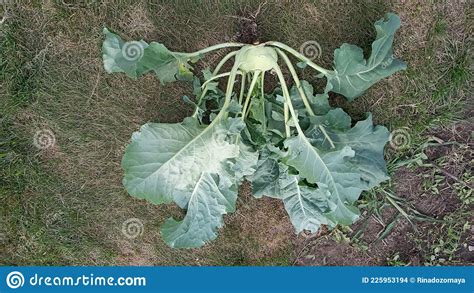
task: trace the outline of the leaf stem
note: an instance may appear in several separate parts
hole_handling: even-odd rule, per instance
[[[227,43],[223,43],[211,46],[201,50],[194,52],[189,53],[181,52],[175,52],[175,54],[178,54],[188,58],[196,57],[203,54],[216,50],[225,48],[234,47],[242,47],[246,44],[241,43],[231,42]]]
[[[238,99],[239,105],[242,105],[243,99],[244,94],[245,90],[246,81],[247,77],[245,73],[243,75],[242,73],[241,80],[241,87],[239,97],[239,101]]]
[[[315,114],[311,107],[308,99],[299,79],[294,67],[288,57],[284,52],[277,48],[276,50],[277,52],[282,58],[285,62],[292,76],[300,96],[302,99],[306,109],[310,115],[311,116],[315,116]],[[327,133],[323,125],[319,125],[319,128],[323,134],[329,142],[331,146],[331,148],[335,148],[334,142],[333,141]]]
[[[202,84],[201,87],[202,88],[204,88],[209,82],[213,81],[222,77],[229,76],[230,74],[230,72],[225,72],[227,73],[222,73],[214,76],[209,79]],[[244,74],[240,71],[237,71],[237,74]]]
[[[288,123],[289,119],[289,109],[288,104],[285,97],[284,108],[284,118],[285,128],[286,136],[288,139],[291,135],[291,131],[290,127]]]
[[[227,116],[229,114],[226,110],[230,102],[235,81],[237,73],[238,70],[241,64],[241,58],[242,54],[246,52],[247,50],[243,49],[245,50],[238,50],[239,54],[236,55],[235,61],[229,76],[226,91],[224,103],[218,115],[213,121],[213,122],[220,118],[222,114],[223,115]]]
[[[237,70],[240,64],[239,63],[235,63],[233,67],[229,76],[225,97],[224,103],[218,115],[214,120],[216,120],[222,116],[220,115],[228,115],[228,113],[226,110],[230,102],[232,94],[233,87],[235,82],[235,79],[237,74]]]
[[[299,79],[295,70],[288,57],[284,52],[279,49],[276,49],[277,53],[282,57],[286,64],[292,76],[300,96],[301,97],[306,108],[308,112],[311,116],[314,116],[315,114],[310,105],[308,99]]]
[[[277,47],[286,51],[290,53],[296,57],[300,60],[305,62],[305,63],[311,67],[327,76],[327,75],[331,75],[332,71],[321,67],[313,62],[305,56],[298,52],[292,48],[282,43],[273,41],[268,42],[264,43],[271,46]]]
[[[215,76],[217,75],[217,74],[225,63],[230,59],[236,55],[240,51],[235,51],[228,53],[218,64],[211,75]],[[199,109],[199,105],[201,104],[202,100],[206,94],[208,90],[208,87],[205,87],[201,94],[201,95],[196,103],[197,106],[192,116],[192,117],[196,117],[198,113]]]
[[[287,105],[291,114],[293,120],[299,134],[304,135],[304,134],[300,126],[298,121],[298,117],[295,111],[291,102],[291,100],[288,88],[285,81],[283,74],[280,67],[275,62],[274,69],[278,77],[281,87],[282,87],[283,95],[285,99],[285,105]],[[287,123],[285,120],[285,125],[287,125]]]
[[[262,108],[263,118],[263,130],[265,133],[266,129],[266,121],[265,104],[265,97],[264,88],[265,72],[262,72],[261,77],[261,85],[260,83],[261,91],[261,96],[260,96]]]
[[[254,74],[248,90],[246,99],[242,111],[242,119],[244,119],[246,115],[247,109],[248,108],[251,97],[256,84],[261,73],[260,71],[256,71]]]
[[[323,125],[320,124],[318,127],[329,142],[331,146],[332,150],[333,148],[334,150],[335,146],[333,141],[327,133]]]

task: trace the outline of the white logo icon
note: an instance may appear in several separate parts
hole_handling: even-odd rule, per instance
[[[301,54],[302,54],[306,57],[311,60],[313,60],[317,58],[320,58],[322,53],[322,49],[320,45],[317,41],[308,41],[306,42],[305,42],[301,45],[299,50]]]
[[[143,44],[137,41],[129,41],[131,42],[126,42],[122,48],[122,54],[125,59],[129,61],[136,61],[142,58],[144,54],[144,49]]]
[[[6,280],[7,286],[11,288],[11,289],[15,289],[23,286],[24,284],[24,277],[22,273],[17,271],[12,271],[14,272],[11,272],[7,275]]]
[[[51,147],[55,144],[56,140],[54,133],[51,130],[47,129],[41,129],[36,132],[33,139],[33,144],[39,149],[46,149]]]
[[[140,219],[135,218],[131,218],[122,223],[122,232],[127,238],[132,239],[136,238],[142,235],[144,231],[144,226]]]

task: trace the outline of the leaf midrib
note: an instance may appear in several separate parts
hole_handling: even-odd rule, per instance
[[[308,217],[306,214],[305,209],[303,205],[301,193],[301,190],[298,184],[298,181],[296,177],[293,178],[294,184],[296,184],[297,192],[298,201],[302,211],[305,218],[309,218]]]
[[[310,143],[307,139],[306,136],[299,134],[300,138],[308,145],[310,150],[315,154],[317,158],[322,164],[326,172],[328,173],[331,180],[331,183],[336,194],[338,199],[340,199],[340,195],[338,190],[333,176],[326,164],[322,159],[321,157],[315,149]],[[308,158],[305,158],[305,162],[307,159]]]
[[[197,140],[202,138],[202,136],[215,126],[211,124],[196,136],[192,139],[184,146],[157,169],[148,176],[142,179],[144,180],[139,184],[137,185],[142,185],[147,180],[151,177],[157,174],[166,164],[167,167],[169,163],[176,158],[186,149]],[[180,128],[181,126],[185,132],[192,136],[192,134],[181,124],[179,124]]]

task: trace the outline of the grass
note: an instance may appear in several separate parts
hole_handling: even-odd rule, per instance
[[[172,250],[160,239],[159,228],[166,218],[182,214],[175,206],[155,206],[128,196],[121,185],[120,160],[131,133],[146,121],[178,122],[194,110],[180,99],[192,89],[189,84],[177,83],[163,87],[152,75],[133,81],[122,75],[107,75],[102,68],[100,48],[102,26],[107,25],[131,39],[159,40],[173,50],[190,51],[237,38],[239,34],[239,18],[257,11],[260,4],[254,1],[104,1],[56,1],[5,6],[7,19],[1,26],[0,69],[0,252],[3,265],[144,265],[291,265],[297,257],[301,237],[296,237],[282,206],[270,199],[255,200],[243,189],[237,213],[228,217],[218,239],[202,249]],[[324,51],[318,63],[326,67],[331,67],[333,50],[345,42],[357,44],[368,54],[374,36],[373,23],[386,12],[393,11],[401,15],[402,27],[395,39],[395,54],[409,64],[408,70],[378,83],[352,105],[332,97],[355,117],[362,118],[365,112],[371,111],[376,122],[393,129],[408,127],[412,145],[404,150],[387,149],[387,154],[396,177],[399,162],[411,159],[418,154],[416,147],[426,141],[426,131],[436,126],[444,126],[461,117],[471,90],[470,54],[467,38],[465,9],[449,3],[407,5],[403,2],[367,1],[319,1],[267,1],[261,8],[257,21],[261,40],[278,40],[298,49],[307,40],[317,40]],[[129,240],[122,232],[122,223],[130,218],[138,218],[143,224],[143,235]],[[54,133],[56,143],[48,149],[38,149],[33,142],[36,133],[46,128]],[[379,194],[372,198],[367,194],[361,201],[378,208],[384,197]],[[197,71],[216,64],[216,56],[211,55],[195,67]],[[422,245],[427,252],[439,245],[431,242]],[[462,237],[450,237],[445,242],[460,244]],[[301,77],[316,82],[311,73],[304,70]],[[451,224],[457,234],[464,228]],[[472,205],[464,204],[463,211],[469,210]],[[427,242],[417,235],[420,244]]]

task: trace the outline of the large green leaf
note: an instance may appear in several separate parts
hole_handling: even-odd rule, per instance
[[[339,108],[330,111],[327,115],[311,117],[311,120],[314,124],[306,133],[311,139],[313,145],[325,150],[331,150],[332,147],[329,140],[331,140],[334,146],[339,150],[349,145],[355,152],[355,156],[350,160],[359,171],[362,180],[368,184],[365,189],[369,189],[388,179],[386,164],[384,157],[384,147],[389,139],[389,131],[384,126],[373,126],[371,113],[366,120],[357,122],[355,126],[351,128],[351,117]],[[322,132],[319,125],[323,126],[329,139]]]
[[[222,215],[234,211],[238,183],[246,176],[250,176],[255,171],[257,159],[257,153],[240,142],[240,133],[244,125],[240,118],[217,119],[209,126],[200,126],[195,118],[187,118],[183,123],[173,124],[150,123],[143,126],[139,132],[134,133],[131,144],[127,148],[122,163],[125,173],[124,184],[130,194],[136,197],[147,199],[156,204],[174,201],[181,207],[187,209],[187,213],[183,220],[177,221],[170,217],[162,228],[162,234],[165,241],[172,247],[198,247],[217,236],[217,229],[221,227],[223,222]]]
[[[106,27],[102,30],[106,37],[103,43],[102,49],[103,51],[103,61],[105,70],[109,73],[119,72],[123,72],[128,76],[135,79],[139,76],[150,70],[150,69],[144,66],[140,61],[148,44],[142,40],[140,41],[136,41],[124,42],[121,37],[111,32]]]
[[[329,200],[330,196],[328,189],[319,189],[310,187],[301,182],[298,175],[289,174],[288,166],[280,162],[271,154],[267,151],[263,151],[260,157],[257,170],[251,178],[253,195],[258,198],[266,196],[283,200],[285,208],[288,213],[297,233],[307,230],[313,233],[317,231],[322,224],[330,224],[330,221],[325,214],[335,208]]]
[[[252,184],[252,193],[254,197],[259,198],[263,196],[275,197],[280,198],[280,188],[278,180],[280,176],[279,163],[277,159],[272,155],[271,151],[267,148],[263,148],[260,154],[257,164],[256,170],[253,175],[249,178]]]
[[[328,81],[332,86],[332,91],[343,95],[351,100],[359,96],[372,85],[383,78],[387,77],[396,72],[406,68],[406,64],[393,56],[393,52],[392,45],[395,33],[400,26],[400,19],[396,14],[388,13],[385,19],[378,20],[375,24],[377,34],[376,39],[372,44],[372,51],[370,57],[366,60],[364,59],[363,50],[357,46],[349,44],[344,44],[339,48],[335,50],[334,57],[334,64],[335,66],[334,73],[327,75]]]
[[[240,141],[239,148],[239,155],[234,164],[232,170],[235,174],[235,178],[237,182],[241,181],[245,178],[251,177],[255,172],[257,167],[258,155],[259,154],[256,150],[255,152],[252,147],[247,145]]]
[[[256,171],[251,178],[253,193],[256,198],[266,196],[282,199],[297,233],[306,230],[314,232],[323,224],[333,226],[339,223],[344,224],[351,224],[358,218],[359,212],[354,203],[359,197],[362,190],[367,190],[377,185],[388,178],[383,153],[384,146],[388,140],[389,132],[384,126],[373,126],[371,115],[365,120],[359,122],[351,129],[351,118],[341,109],[333,109],[322,115],[309,117],[311,125],[305,132],[306,136],[302,135],[286,140],[285,145],[289,151],[289,155],[285,157],[284,153],[276,154],[275,147],[273,152],[266,147],[261,151]],[[290,175],[287,164],[298,171],[299,175]],[[300,179],[306,179],[309,185]],[[316,184],[316,188],[311,185]]]
[[[157,204],[174,200],[180,207],[185,208],[197,184],[202,172],[227,176],[229,166],[228,159],[236,158],[239,154],[239,145],[232,142],[243,127],[243,123],[238,119],[229,118],[225,121],[218,121],[207,127],[199,125],[196,119],[187,118],[184,122],[175,124],[151,123],[142,126],[139,132],[134,133],[131,144],[127,148],[122,163],[125,174],[123,182],[128,192],[138,198],[144,198]]]
[[[358,198],[364,186],[358,171],[349,160],[355,156],[355,152],[348,146],[338,150],[326,151],[321,150],[313,146],[308,138],[302,134],[286,140],[285,145],[289,151],[286,163],[298,170],[300,176],[305,179],[310,183],[317,184],[322,194],[330,194],[329,201],[333,203],[331,211],[326,214],[327,218],[336,223],[351,224],[359,217],[359,210],[352,205]]]
[[[329,201],[330,195],[328,189],[322,188],[313,188],[303,184],[300,184],[298,175],[292,175],[288,174],[288,171],[281,171],[279,182],[280,190],[280,198],[283,200],[285,208],[297,233],[307,230],[314,234],[319,229],[322,224],[330,224],[330,222],[325,214],[336,207],[331,206],[331,202]]]
[[[103,54],[104,68],[108,73],[123,72],[128,76],[135,79],[147,72],[154,71],[162,83],[172,82],[178,79],[183,79],[188,80],[192,79],[193,75],[188,64],[189,58],[182,54],[169,51],[164,45],[156,42],[148,44],[142,40],[140,41],[134,41],[124,42],[121,37],[105,28],[103,31],[106,37],[103,43]]]
[[[188,248],[199,247],[203,245],[208,241],[215,239],[217,236],[217,229],[223,226],[223,214],[234,211],[237,194],[237,189],[235,185],[224,184],[220,187],[218,175],[212,175],[207,172],[202,172],[191,194],[189,201],[185,218],[181,221],[177,221],[172,218],[168,219],[162,227],[161,232],[163,238],[168,245],[174,248]]]
[[[266,131],[267,124],[266,111],[266,102],[264,98],[265,97],[258,96],[260,97],[255,97],[251,100],[250,107],[250,114],[249,116],[256,121],[261,125],[262,132]]]

